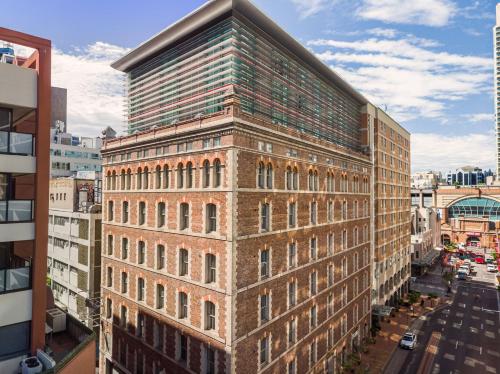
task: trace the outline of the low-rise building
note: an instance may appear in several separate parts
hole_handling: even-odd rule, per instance
[[[442,178],[442,173],[434,171],[429,171],[427,172],[419,172],[411,174],[411,188],[424,189],[431,188],[437,186],[441,182]]]
[[[49,213],[48,276],[50,280],[50,286],[53,291],[56,305],[86,324],[90,328],[96,326],[99,316],[100,274],[101,254],[101,205],[95,202],[95,179],[81,179],[70,177],[50,180]]]
[[[442,240],[444,244],[452,243],[460,243],[466,246],[470,246],[486,248],[497,248],[498,238],[498,233],[500,229],[500,187],[496,186],[470,187],[464,187],[446,186],[441,187],[437,190],[436,203],[437,208],[440,209],[441,221]]]

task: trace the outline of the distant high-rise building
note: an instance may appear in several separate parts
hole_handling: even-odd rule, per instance
[[[55,87],[51,87],[51,129],[57,129],[61,132],[66,132],[67,128],[67,89],[63,88]]]
[[[453,172],[448,172],[446,176],[446,181],[448,185],[474,186],[486,184],[486,178],[489,176],[493,176],[493,172],[490,170],[484,171],[478,167],[468,166],[464,166]]]

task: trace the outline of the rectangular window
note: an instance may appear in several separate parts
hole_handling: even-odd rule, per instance
[[[334,249],[334,235],[333,233],[329,233],[327,236],[327,247],[328,255],[333,255]]]
[[[327,270],[327,275],[328,285],[329,287],[333,285],[334,281],[334,266],[333,264],[329,264]]]
[[[165,301],[165,295],[164,286],[160,284],[157,284],[156,287],[156,307],[157,309],[161,309],[164,307]]]
[[[128,222],[129,212],[129,203],[126,201],[125,200],[122,204],[122,221],[123,223],[127,223]]]
[[[262,203],[261,206],[261,230],[264,231],[269,231],[270,229],[270,205],[267,203]]]
[[[314,270],[310,275],[310,291],[311,295],[315,295],[317,292],[317,274]]]
[[[114,248],[113,247],[114,239],[112,235],[108,235],[108,243],[107,247],[108,251],[107,254],[109,255],[113,255]]]
[[[137,245],[137,263],[140,264],[144,264],[145,262],[146,250],[145,246],[145,242],[141,241],[139,241]]]
[[[187,294],[183,292],[179,292],[178,299],[179,304],[178,305],[178,309],[179,319],[184,319],[188,317],[188,298]]]
[[[262,323],[268,321],[270,317],[269,304],[269,294],[265,294],[260,296],[260,318]]]
[[[288,322],[288,344],[294,344],[296,341],[297,320],[294,318]]]
[[[216,322],[215,317],[216,310],[215,305],[214,303],[207,301],[205,303],[205,329],[208,330],[213,330],[216,328],[215,323]]]
[[[189,264],[188,266],[189,256],[188,251],[185,249],[180,249],[179,254],[179,275],[182,276],[187,276],[188,274]]]
[[[106,283],[107,287],[112,287],[113,279],[113,268],[111,267],[107,267],[107,281]]]
[[[120,309],[120,323],[123,328],[127,327],[127,310],[126,306],[122,305]]]
[[[206,264],[206,283],[215,283],[216,281],[216,256],[212,254],[206,254],[205,258]]]
[[[213,140],[213,146],[216,147],[221,146],[221,137],[214,137]]]
[[[260,356],[259,360],[261,365],[266,365],[269,361],[269,337],[264,337],[264,338],[260,340]]]
[[[215,360],[215,351],[213,348],[207,347],[205,349],[206,356],[205,354],[205,360],[206,364],[205,365],[206,369],[205,370],[205,374],[214,374],[216,373],[215,369],[216,365]]]
[[[157,260],[156,262],[158,271],[160,269],[164,269],[165,267],[165,249],[164,245],[158,245],[157,248]]]
[[[316,305],[315,305],[311,307],[310,312],[310,327],[312,328],[316,327],[317,323],[317,309]]]
[[[215,204],[207,204],[206,209],[206,223],[207,227],[206,232],[208,233],[215,232],[217,229],[217,209]]]
[[[187,363],[188,353],[188,340],[187,336],[184,335],[180,335],[179,338],[179,360],[183,362]]]
[[[267,278],[270,274],[269,269],[270,271],[269,264],[269,250],[262,250],[260,256],[260,272],[261,278]]]
[[[296,214],[297,216],[296,208],[296,204],[295,202],[291,202],[290,204],[289,202],[289,213],[288,215],[289,219],[288,221],[289,227],[295,227],[296,225]]]
[[[185,203],[181,203],[180,206],[180,230],[184,230],[189,228],[189,204]]]
[[[207,149],[211,147],[211,139],[207,138],[209,139],[203,139],[203,149]]]
[[[311,225],[315,225],[317,222],[317,203],[315,202],[311,202],[310,209],[310,221]]]
[[[138,223],[140,225],[144,225],[146,220],[146,203],[144,202],[139,202]]]
[[[164,202],[163,202],[158,203],[157,215],[158,213],[157,221],[158,227],[163,227],[165,226],[166,218],[166,206]]]
[[[145,336],[145,318],[143,314],[139,313],[137,316],[137,336],[140,338],[144,338]]]
[[[114,219],[114,202],[112,201],[108,201],[108,221],[113,221]]]
[[[126,238],[122,238],[122,259],[127,259],[128,257],[128,239]]]
[[[289,268],[293,268],[296,267],[297,262],[296,259],[297,251],[296,244],[294,241],[293,243],[289,243],[288,248],[288,262]]]
[[[317,257],[317,241],[316,237],[314,237],[310,239],[310,258],[311,260],[315,260]]]
[[[290,308],[296,304],[296,291],[297,285],[295,281],[288,283],[288,302]]]
[[[128,274],[124,272],[122,272],[121,281],[121,292],[123,293],[127,293],[128,291]]]
[[[112,317],[112,300],[109,298],[107,298],[106,301],[106,318],[109,319]]]
[[[138,278],[137,291],[137,300],[140,301],[144,301],[145,291],[145,282],[143,278]]]
[[[331,201],[328,202],[327,211],[327,216],[328,222],[333,222],[334,213],[333,208],[333,202]]]

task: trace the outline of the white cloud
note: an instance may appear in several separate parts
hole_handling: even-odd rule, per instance
[[[394,29],[380,28],[371,28],[373,29],[368,29],[366,32],[371,35],[380,36],[378,37],[394,38],[399,33],[398,31]]]
[[[433,169],[444,171],[453,170],[465,165],[471,165],[478,166],[484,169],[494,168],[496,138],[493,133],[486,134],[474,133],[468,134],[461,136],[454,136],[450,134],[445,136],[436,134],[413,133],[411,137],[412,172],[423,171]]]
[[[456,13],[457,9],[455,4],[448,0],[415,0],[411,1],[391,0],[364,0],[357,11],[358,15],[365,19],[376,20],[388,23],[414,24],[438,27],[445,26]]]
[[[291,0],[295,6],[299,13],[301,18],[306,18],[310,16],[314,15],[323,10],[328,6],[328,0]]]
[[[489,122],[493,123],[494,121],[494,115],[491,113],[474,113],[476,114],[472,114],[464,115],[465,119],[466,117],[470,122],[474,123],[483,122]]]
[[[490,91],[492,62],[490,58],[455,54],[434,50],[439,45],[432,40],[417,38],[411,34],[394,39],[372,38],[364,40],[350,41],[327,40],[323,39],[308,42],[308,46],[321,51],[316,51],[316,55],[362,92],[378,106],[388,106],[388,111],[400,121],[422,118],[430,118],[446,121],[446,109],[450,101],[465,99],[471,95],[480,94]]]
[[[68,121],[67,125],[68,131],[77,135],[84,135],[95,136],[99,135],[101,130],[108,126],[113,127],[118,133],[123,130],[124,123],[123,74],[109,67],[112,62],[126,53],[127,49],[102,42],[97,42],[82,48],[75,48],[65,52],[54,47],[52,58],[52,85],[68,89]]]

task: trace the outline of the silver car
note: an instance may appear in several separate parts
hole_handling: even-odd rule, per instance
[[[412,350],[415,348],[417,341],[417,335],[413,333],[405,333],[401,340],[399,344],[401,348],[406,349]]]

